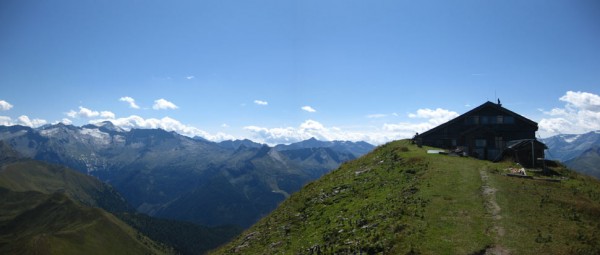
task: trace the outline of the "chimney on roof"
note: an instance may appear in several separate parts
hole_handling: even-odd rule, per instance
[[[502,106],[500,99],[498,97],[497,102],[498,107],[499,106]]]

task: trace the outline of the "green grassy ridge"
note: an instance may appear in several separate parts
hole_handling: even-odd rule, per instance
[[[553,168],[554,178],[564,178],[563,182],[550,182],[509,177],[503,175],[512,163],[493,163],[474,159],[427,154],[427,148],[418,148],[405,141],[397,141],[379,147],[361,158],[344,164],[338,169],[311,183],[285,201],[273,212],[230,243],[217,250],[213,254],[349,254],[353,253],[378,254],[482,254],[493,249],[514,254],[600,254],[600,182],[558,166]],[[500,209],[493,213],[490,204],[492,200]]]
[[[0,188],[0,211],[3,216],[0,222],[0,254],[165,254],[167,250],[141,234],[111,214],[97,208],[91,208],[75,202],[62,193],[46,194],[34,191],[18,192]]]
[[[40,161],[28,159],[20,159],[0,166],[0,187],[4,187],[14,191],[37,191],[42,193],[49,194],[56,192],[62,192],[77,201],[89,206],[102,208],[111,212],[133,210],[121,196],[110,186],[103,183],[95,178],[69,169],[63,166],[45,163]]]
[[[596,177],[596,178],[600,179],[600,147],[594,147],[587,150],[577,157],[572,159],[565,162],[565,165],[569,166],[570,168],[575,170],[581,173]]]

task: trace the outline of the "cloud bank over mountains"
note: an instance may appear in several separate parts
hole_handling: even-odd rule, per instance
[[[93,118],[97,117],[108,118],[110,119],[115,118],[115,114],[113,112],[107,111],[96,111],[80,106],[78,111],[71,110],[65,114],[71,118]]]
[[[5,116],[0,116],[0,125],[10,126],[15,125],[19,125],[33,127],[38,127],[47,124],[47,121],[43,119],[39,119],[37,118],[31,119],[27,116],[26,115],[22,115],[13,120],[11,117]],[[11,110],[14,106],[10,103],[4,100],[0,100],[0,111],[7,111]]]
[[[0,116],[0,125],[8,126],[19,125],[31,127],[39,127],[44,125],[47,124],[47,121],[42,119],[36,119],[38,118],[31,119],[27,116],[26,115],[22,115],[17,118],[13,120],[13,119],[7,116]]]
[[[557,134],[578,134],[593,131],[600,130],[600,96],[595,94],[578,91],[568,91],[567,93],[558,99],[565,103],[564,107],[558,108],[554,108],[549,111],[542,111],[547,118],[542,118],[539,122],[539,129],[540,135],[544,137]]]
[[[106,110],[101,111],[79,106],[78,110],[71,110],[65,113],[66,117],[53,123],[61,122],[68,125],[72,124],[76,120],[91,123],[98,123],[104,121],[109,121],[126,130],[134,128],[150,129],[159,128],[169,131],[173,131],[190,137],[199,136],[212,141],[217,141],[248,138],[258,142],[270,144],[285,144],[301,141],[314,137],[321,140],[337,140],[364,141],[374,144],[380,144],[393,140],[412,137],[416,132],[421,133],[456,117],[463,113],[440,108],[433,109],[423,108],[402,116],[396,113],[389,114],[377,113],[364,116],[365,124],[354,126],[339,126],[331,125],[312,119],[305,120],[296,126],[270,127],[251,123],[240,128],[243,134],[234,135],[224,132],[215,132],[211,133],[168,116],[147,118],[140,114],[134,114],[127,117],[118,117],[114,112]],[[547,111],[541,110],[543,116],[539,121],[539,135],[543,137],[559,134],[578,134],[596,130],[600,130],[600,96],[592,93],[577,91],[568,91],[557,100],[565,105]],[[21,125],[35,128],[50,123],[43,119],[31,118],[25,114],[18,117],[0,116],[0,125]],[[154,101],[152,109],[157,110],[170,110],[179,109],[176,104],[161,98]],[[142,109],[131,96],[119,97],[119,101],[127,103],[129,108],[138,110],[142,113],[150,109],[146,108]],[[8,114],[16,106],[4,100],[0,100],[0,110]],[[314,113],[315,109],[309,106],[302,106],[298,111]],[[255,104],[263,106],[268,105],[267,101],[255,100]],[[223,124],[221,128],[231,131],[231,126]],[[377,121],[377,124],[367,124],[368,120]]]
[[[184,124],[177,120],[169,117],[157,118],[146,118],[136,115],[132,115],[127,117],[112,119],[96,119],[89,122],[95,124],[105,121],[111,121],[113,124],[126,130],[134,128],[143,129],[155,129],[159,128],[168,131],[173,131],[186,136],[192,137],[199,136],[212,141],[218,141],[234,139],[236,137],[220,132],[213,134],[192,126]]]
[[[438,108],[434,110],[428,109],[420,109],[415,113],[408,114],[409,118],[425,119],[425,122],[417,123],[404,122],[396,123],[385,123],[379,127],[371,127],[367,129],[357,130],[348,130],[345,128],[333,126],[329,127],[317,121],[310,119],[303,122],[297,127],[280,127],[272,128],[256,126],[247,126],[243,128],[253,134],[251,139],[271,144],[293,143],[314,137],[320,140],[336,140],[365,141],[374,144],[380,144],[394,140],[412,137],[417,132],[423,132],[440,124],[458,116],[456,112]],[[373,118],[374,115],[378,118],[388,116],[384,114],[367,115],[367,118]],[[397,113],[391,116],[397,116]]]

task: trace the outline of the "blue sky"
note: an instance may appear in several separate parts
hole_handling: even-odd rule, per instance
[[[192,136],[200,135],[212,140],[247,138],[271,144],[293,142],[313,136],[322,139],[365,140],[377,144],[421,132],[489,100],[501,99],[504,106],[540,123],[540,137],[560,133],[582,133],[600,128],[600,1],[316,1],[90,1],[49,1],[7,0],[0,3],[0,124],[37,126],[61,121],[78,125],[109,119],[123,127],[162,128]],[[138,108],[132,108],[126,97],[133,99]]]

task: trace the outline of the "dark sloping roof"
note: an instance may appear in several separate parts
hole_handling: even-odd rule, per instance
[[[421,136],[425,136],[436,131],[444,128],[456,122],[461,121],[464,116],[469,115],[482,109],[487,108],[493,108],[502,112],[524,122],[529,125],[537,127],[537,123],[521,115],[507,109],[498,104],[487,101],[487,102],[461,115],[449,121],[427,131],[419,135]]]
[[[516,149],[521,148],[525,146],[529,146],[532,142],[537,144],[539,146],[544,149],[548,149],[546,145],[536,139],[524,139],[520,140],[516,140],[510,141],[507,143],[507,149]]]
[[[531,150],[531,143],[534,143],[535,148],[536,147],[545,150],[549,148],[544,144],[536,139],[522,139],[520,140],[514,140],[507,142],[507,146],[506,147],[501,154],[499,154],[497,158],[492,161],[496,162],[501,161],[503,157],[511,151],[517,151],[525,149],[526,150]]]

